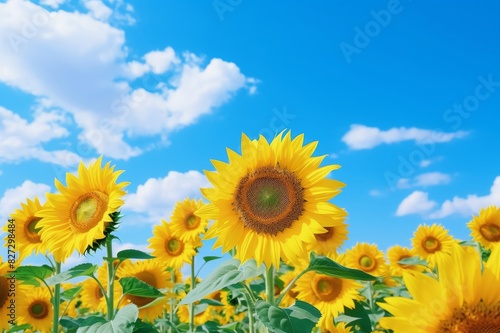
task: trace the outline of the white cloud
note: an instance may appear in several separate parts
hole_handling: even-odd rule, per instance
[[[381,191],[374,189],[369,191],[369,195],[373,197],[379,197],[383,196],[383,193]]]
[[[396,187],[401,189],[405,188],[418,187],[426,187],[447,184],[451,182],[451,176],[447,174],[439,172],[427,172],[429,173],[424,173],[417,176],[412,179],[406,178],[402,178],[398,180]]]
[[[433,163],[432,162],[431,160],[422,160],[420,163],[420,167],[424,168],[429,166]]]
[[[398,207],[396,212],[396,216],[403,216],[413,214],[423,214],[434,208],[437,204],[436,202],[428,199],[428,193],[419,191],[414,191],[401,202]]]
[[[209,183],[204,175],[197,171],[192,170],[185,173],[174,171],[168,172],[167,176],[163,178],[149,178],[144,184],[139,185],[136,192],[126,195],[124,210],[126,210],[146,215],[149,222],[157,223],[162,219],[169,220],[171,211],[177,201],[186,199],[187,197],[196,198],[201,198],[200,187],[209,187]]]
[[[493,184],[490,189],[490,193],[481,196],[476,194],[472,194],[468,195],[464,198],[457,196],[450,200],[446,200],[441,206],[440,209],[430,215],[430,218],[443,218],[455,214],[459,214],[466,217],[479,212],[481,208],[484,208],[490,205],[500,205],[500,176],[496,176]]]
[[[39,2],[43,5],[45,5],[53,8],[57,8],[67,0],[42,0]]]
[[[7,189],[0,200],[0,220],[5,221],[15,209],[21,209],[21,202],[25,202],[28,198],[34,201],[34,197],[37,196],[42,204],[45,202],[45,194],[51,190],[50,186],[42,183],[35,183],[29,180],[25,180],[21,185],[14,188]]]
[[[397,128],[393,128],[384,131],[376,127],[370,127],[363,125],[353,124],[348,132],[342,137],[342,141],[352,150],[370,149],[382,144],[391,144],[406,141],[414,141],[418,144],[427,144],[448,142],[458,138],[462,138],[469,134],[464,131],[451,132],[449,133],[424,129],[414,128],[416,127],[409,128],[403,127]]]
[[[151,253],[151,249],[148,248],[148,244],[142,244],[124,243],[114,242],[113,245],[113,255],[116,256],[118,252],[122,251],[123,250],[132,249],[137,250],[148,253]]]
[[[161,51],[152,51],[148,53],[144,56],[145,61],[153,73],[157,74],[161,74],[165,72],[173,65],[179,64],[180,60],[181,59],[177,58],[175,52],[172,47],[167,47]]]
[[[107,6],[100,0],[86,0],[85,2],[84,0],[84,5],[89,11],[90,15],[98,20],[103,21],[107,21],[113,12],[112,9]]]

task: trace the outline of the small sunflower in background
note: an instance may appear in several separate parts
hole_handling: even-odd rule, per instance
[[[499,244],[500,242],[500,207],[494,206],[489,206],[489,207],[481,209],[478,216],[474,216],[473,218],[467,225],[471,231],[471,236],[473,240],[478,242],[487,249],[492,249],[494,245]]]
[[[42,333],[51,333],[52,331],[53,309],[51,301],[51,296],[49,291],[45,286],[41,287],[36,287],[24,285],[21,285],[18,292],[20,297],[17,297],[16,307],[17,315],[17,325],[30,324],[34,331],[38,331]]]
[[[339,165],[320,166],[325,156],[313,157],[317,142],[304,145],[304,135],[300,135],[292,139],[291,132],[278,134],[270,143],[261,135],[258,140],[251,140],[243,133],[241,141],[241,155],[227,148],[229,162],[211,161],[217,171],[205,171],[205,175],[214,187],[202,189],[202,193],[209,203],[195,212],[196,216],[215,221],[207,232],[205,238],[217,238],[213,247],[222,247],[223,253],[236,248],[235,257],[243,262],[254,258],[259,266],[262,262],[268,267],[279,267],[281,257],[286,262],[310,259],[306,244],[316,242],[315,235],[325,233],[327,227],[337,226],[340,218],[346,216],[346,212],[329,201],[339,193],[345,184],[336,180],[327,178],[331,171],[338,169]]]
[[[200,304],[199,301],[196,301],[194,307],[195,308],[194,323],[197,326],[204,325],[207,321],[212,320],[217,318],[218,307],[211,306],[205,303]],[[177,311],[177,315],[180,322],[185,323],[190,323],[189,305],[180,305]],[[180,296],[182,299],[186,295],[184,291],[180,291]]]
[[[10,310],[7,308],[10,304],[10,299],[14,299],[9,296],[9,290],[10,282],[7,276],[2,275],[7,275],[9,270],[9,266],[8,262],[3,262],[0,256],[0,318],[3,318],[0,321],[0,330],[4,329],[5,330],[9,330],[9,324],[7,319],[8,317],[10,321],[9,313],[10,315]]]
[[[332,331],[328,331],[328,332],[333,333],[352,333],[350,327],[346,327],[346,323],[345,322],[341,322],[336,325],[335,326]]]
[[[294,304],[296,300],[297,296],[297,292],[293,290],[297,287],[295,283],[287,292],[283,297],[280,304],[281,307],[288,307]],[[279,278],[283,283],[284,288],[286,288],[298,274],[299,273],[295,270],[291,270],[279,276]]]
[[[413,248],[415,251],[416,255],[419,255],[421,259],[425,259],[429,264],[429,268],[434,268],[438,257],[444,254],[450,254],[452,245],[455,243],[452,236],[449,235],[447,230],[442,226],[437,224],[430,225],[432,226],[424,225],[420,225],[415,232],[412,241]]]
[[[78,168],[78,177],[69,173],[66,176],[67,187],[56,179],[55,184],[60,193],[55,194],[47,193],[47,204],[37,214],[41,219],[36,226],[41,228],[40,233],[41,239],[46,243],[58,262],[64,262],[76,249],[81,255],[90,249],[96,249],[103,244],[107,235],[117,227],[116,223],[110,215],[116,213],[123,204],[122,198],[125,194],[124,187],[128,185],[128,182],[117,183],[117,179],[123,171],[114,171],[109,162],[101,168],[102,155],[95,162],[90,164],[87,169],[82,161]]]
[[[371,275],[379,277],[383,277],[387,272],[388,268],[385,260],[383,252],[374,244],[362,243],[357,243],[354,247],[346,251],[343,257],[344,257],[346,266],[352,268],[356,269],[361,270]]]
[[[316,243],[307,244],[309,251],[313,251],[319,255],[323,255],[329,257],[337,257],[337,251],[344,243],[348,238],[348,231],[347,229],[348,225],[344,223],[344,219],[339,219],[339,225],[336,226],[326,227],[327,233],[315,234],[316,239]]]
[[[387,257],[389,261],[389,267],[391,276],[396,276],[400,277],[404,271],[417,271],[421,272],[425,268],[421,265],[412,265],[402,264],[398,262],[403,259],[410,258],[416,256],[415,250],[400,246],[401,245],[395,245],[387,250]]]
[[[195,215],[194,212],[203,206],[202,200],[188,199],[176,203],[171,216],[171,224],[172,232],[179,236],[180,239],[185,242],[193,242],[199,239],[200,234],[203,234],[208,224],[208,220]]]

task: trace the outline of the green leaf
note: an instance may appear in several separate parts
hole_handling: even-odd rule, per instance
[[[418,256],[412,256],[414,257],[405,258],[398,261],[399,264],[408,265],[427,265],[427,261],[425,260],[420,259]]]
[[[133,333],[159,333],[158,329],[153,325],[150,323],[146,323],[141,320],[142,319],[137,319],[137,320],[134,326]]]
[[[134,325],[138,317],[139,310],[136,305],[132,304],[128,304],[117,312],[115,318],[108,322],[98,322],[93,324],[89,326],[85,326],[81,327],[77,330],[77,333],[133,333]]]
[[[320,311],[313,306],[305,302],[298,300],[296,302],[293,306],[286,308],[281,308],[260,300],[256,304],[256,311],[258,317],[264,325],[273,332],[278,333],[294,333],[311,332],[313,328],[317,323],[321,315]]]
[[[49,286],[64,282],[73,278],[83,276],[92,276],[95,272],[99,266],[88,263],[84,263],[71,268],[69,270],[62,272],[47,279],[46,282]]]
[[[64,300],[69,301],[73,299],[82,289],[82,286],[77,286],[77,287],[65,290],[61,293],[61,299]]]
[[[127,259],[151,259],[155,258],[155,257],[147,253],[138,250],[132,249],[127,249],[121,251],[117,253],[117,258],[121,261],[123,261]]]
[[[205,263],[209,263],[208,262],[222,258],[223,257],[217,256],[204,256],[203,259]]]
[[[311,259],[307,271],[314,271],[320,274],[323,274],[335,277],[355,280],[368,281],[375,280],[375,277],[364,272],[360,270],[353,269],[345,267],[328,258],[324,256],[318,256],[311,252]]]
[[[164,296],[159,290],[144,282],[134,277],[124,277],[119,280],[123,290],[123,294],[127,294],[137,296],[141,296],[151,298],[156,298]]]
[[[41,283],[37,280],[42,280],[42,281],[46,279],[53,274],[53,270],[50,266],[46,265],[40,266],[21,266],[17,268],[13,274],[15,274],[16,279],[24,282],[24,284],[35,285],[33,286],[39,287]]]
[[[255,260],[249,260],[240,266],[240,261],[235,259],[230,259],[220,265],[205,279],[184,297],[180,304],[188,304],[196,301],[211,293],[234,284],[262,274],[266,271],[264,264],[257,268]]]
[[[352,326],[356,325],[359,326],[362,332],[372,332],[370,317],[369,319],[368,313],[361,303],[357,301],[354,301],[355,305],[354,310],[346,307],[344,309],[344,316],[351,318],[351,319],[348,323]],[[336,322],[341,321],[342,316],[335,318]],[[347,320],[342,320],[342,321],[346,321]]]
[[[199,304],[206,304],[214,306],[224,306],[224,304],[219,301],[211,299],[205,299],[205,298],[200,300]]]
[[[21,332],[22,333],[26,331],[27,329],[31,327],[31,324],[23,324],[21,325],[17,325],[9,329],[6,333],[17,333]]]

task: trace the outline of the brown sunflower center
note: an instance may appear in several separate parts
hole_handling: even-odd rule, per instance
[[[198,217],[194,215],[190,215],[186,218],[185,223],[186,227],[188,230],[192,230],[197,228],[200,224],[201,219]]]
[[[315,234],[316,239],[319,241],[323,241],[323,242],[327,241],[333,237],[334,233],[334,227],[325,227],[326,230],[327,228],[327,232],[319,234]]]
[[[2,309],[6,302],[7,302],[9,289],[9,283],[6,277],[2,276],[0,276],[0,309]]]
[[[486,224],[480,227],[480,232],[483,237],[487,240],[491,242],[496,242],[500,241],[500,226],[496,224],[492,223],[488,224]]]
[[[97,300],[100,300],[103,296],[102,290],[101,289],[99,285],[96,285],[95,288],[95,296]]]
[[[30,243],[39,243],[41,240],[39,235],[38,234],[40,228],[36,228],[37,223],[42,219],[34,216],[29,218],[28,218],[24,225],[24,233],[26,237]]]
[[[366,255],[364,255],[359,258],[359,264],[361,269],[368,272],[372,271],[376,268],[377,262],[375,259],[370,256]]]
[[[37,300],[30,304],[30,305],[28,309],[30,316],[36,319],[42,319],[48,316],[49,310],[49,304],[46,302],[42,300]]]
[[[312,281],[312,290],[316,297],[321,301],[325,302],[329,302],[337,298],[341,294],[342,288],[342,280],[338,278],[327,276],[321,275],[317,275]]]
[[[152,273],[147,271],[143,271],[136,274],[135,275],[136,278],[156,288],[157,287],[157,283],[155,275]],[[156,298],[145,297],[132,295],[131,295],[126,296],[130,299],[130,301],[139,307],[141,307],[155,300]]]
[[[184,248],[184,243],[176,237],[172,237],[165,242],[165,249],[167,253],[171,256],[178,256],[183,252]]]
[[[460,309],[455,309],[451,318],[440,323],[440,328],[439,332],[448,333],[500,333],[500,303],[489,305],[482,303],[472,306],[465,304]]]
[[[439,240],[432,236],[429,236],[422,240],[422,246],[426,252],[430,253],[434,253],[440,250],[441,248],[441,243]]]
[[[99,191],[91,191],[93,192],[88,192],[80,196],[72,205],[70,211],[70,222],[72,227],[81,232],[87,232],[98,224],[102,219],[107,209],[109,199],[107,194]]]
[[[263,233],[275,235],[289,227],[301,216],[304,208],[304,191],[298,178],[292,173],[286,170],[272,167],[262,167],[242,178],[236,189],[235,208],[239,215],[245,226],[259,233]]]

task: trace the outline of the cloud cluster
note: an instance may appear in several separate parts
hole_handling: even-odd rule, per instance
[[[21,209],[21,202],[25,202],[29,199],[34,200],[35,196],[37,196],[42,204],[46,201],[45,193],[49,192],[51,188],[48,185],[40,183],[35,183],[30,180],[26,180],[20,185],[16,187],[12,188],[6,190],[3,195],[0,199],[0,219],[5,222],[15,209]]]
[[[440,172],[427,172],[429,173],[424,173],[417,176],[413,178],[400,178],[396,186],[397,188],[402,189],[410,188],[415,187],[426,187],[447,184],[451,182],[451,176],[447,174]]]

